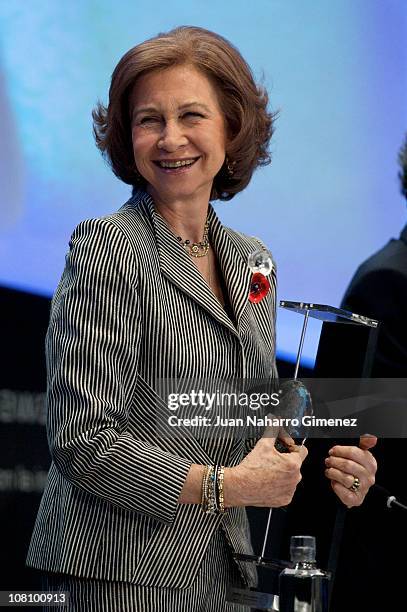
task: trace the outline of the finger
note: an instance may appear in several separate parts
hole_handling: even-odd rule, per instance
[[[325,476],[331,480],[340,482],[344,486],[348,488],[352,486],[356,477],[359,479],[360,484],[360,488],[365,494],[375,482],[375,473],[377,465],[373,457],[372,458],[376,465],[367,468],[361,464],[353,462],[349,460],[338,457],[330,457],[325,460],[327,468],[325,471]]]
[[[294,440],[285,430],[280,430],[284,432],[284,436],[280,433],[278,437],[278,441],[282,443],[287,452],[292,453],[298,453],[300,457],[301,463],[302,463],[308,454],[308,450],[305,445],[305,439],[302,444],[297,444]]]
[[[268,438],[273,440],[273,442],[277,438],[279,434],[280,428],[277,424],[276,426],[272,425],[267,425],[263,434],[262,438]],[[270,413],[266,415],[266,419],[270,422],[277,418],[274,414]]]
[[[362,466],[371,474],[375,474],[377,469],[377,464],[375,459],[372,454],[368,451],[355,446],[336,446],[329,450],[329,458],[335,460],[335,466],[338,467],[349,473],[353,473],[352,470],[356,468],[353,464],[358,464]],[[336,459],[343,459],[344,461],[337,463]],[[325,462],[329,465],[329,460]]]
[[[296,449],[296,444],[294,440],[284,429],[280,429],[278,436],[278,438],[286,447],[288,449],[291,451]]]
[[[335,481],[331,481],[331,486],[335,493],[344,504],[349,508],[361,505],[365,496],[359,492],[361,491],[355,492],[351,491],[345,487],[340,483]]]
[[[308,454],[308,450],[305,445],[306,444],[300,444],[302,445],[298,445],[295,447],[300,456],[302,462],[304,461]]]
[[[364,450],[368,450],[372,448],[376,445],[378,440],[377,437],[369,434],[366,434],[362,436],[361,435],[359,443],[359,447]]]
[[[358,476],[359,478],[366,477],[369,473],[365,466],[357,462],[347,459],[340,457],[335,457],[331,456],[326,459],[325,460],[326,469],[333,468],[351,476]]]
[[[293,441],[294,442],[289,433],[285,428],[281,427],[280,430],[279,437],[282,438],[286,438]]]
[[[361,483],[365,483],[366,489],[373,485],[375,481],[375,475],[377,468],[376,460],[370,454],[367,450],[364,452],[369,453],[370,458],[366,458],[365,464],[358,463],[341,457],[335,457],[331,456],[325,460],[326,469],[333,468],[338,470],[343,473],[360,479]]]
[[[350,446],[343,446],[337,445],[330,449],[328,453],[330,457],[340,457],[351,460],[357,463],[363,463],[366,455],[366,451],[359,447],[354,445]]]
[[[360,488],[366,489],[362,486],[363,481],[362,476],[352,475],[341,471],[335,468],[329,468],[325,470],[325,474],[328,479],[332,481],[337,482],[343,485],[346,489],[350,489],[350,488],[355,482],[355,477],[358,476],[360,484]]]

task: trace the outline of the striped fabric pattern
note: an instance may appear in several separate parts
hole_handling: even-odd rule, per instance
[[[42,581],[42,591],[69,593],[69,605],[63,608],[64,612],[199,612],[250,612],[250,608],[242,605],[230,604],[226,603],[227,591],[230,585],[241,587],[238,571],[231,557],[223,532],[219,529],[213,535],[202,565],[192,586],[188,589],[158,589],[123,582],[86,580],[62,574],[44,574]],[[44,606],[43,611],[55,612],[55,607]]]
[[[156,422],[170,413],[157,390],[157,380],[197,378],[228,380],[275,377],[275,275],[270,276],[272,289],[258,305],[248,301],[251,273],[247,265],[247,255],[259,247],[259,241],[222,226],[211,204],[209,208],[210,238],[227,287],[236,322],[232,322],[190,258],[156,210],[150,196],[140,191],[114,214],[81,222],[71,236],[65,269],[54,296],[46,342],[48,382],[47,397],[47,429],[52,463],[28,552],[27,565],[47,571],[69,574],[82,578],[128,582],[153,587],[188,589],[194,582],[213,534],[221,527],[229,543],[237,552],[251,552],[249,527],[245,508],[230,508],[222,517],[204,514],[199,505],[179,505],[177,501],[191,463],[220,463],[231,466],[238,464],[255,442],[232,438],[200,440],[192,435],[160,437]],[[247,564],[236,565],[249,586],[256,583],[256,571]]]

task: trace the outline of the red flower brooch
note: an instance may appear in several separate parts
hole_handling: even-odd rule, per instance
[[[253,303],[257,303],[261,301],[267,294],[270,288],[270,285],[268,280],[263,274],[259,273],[254,273],[251,280],[249,295],[249,300]]]
[[[273,262],[270,254],[266,249],[262,249],[249,254],[248,259],[248,264],[253,274],[251,280],[249,294],[248,298],[250,302],[257,304],[259,302],[266,296],[270,289],[270,284],[267,277],[271,272],[273,268]]]

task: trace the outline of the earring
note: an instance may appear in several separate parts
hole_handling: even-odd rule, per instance
[[[234,169],[236,164],[236,161],[230,161],[228,157],[226,155],[225,162],[227,170],[227,173],[230,178],[233,177],[234,173]]]

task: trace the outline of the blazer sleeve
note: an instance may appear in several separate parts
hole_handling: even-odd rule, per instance
[[[141,333],[141,314],[137,291],[137,274],[135,257],[130,244],[120,228],[107,218],[87,220],[78,225],[71,238],[64,272],[52,301],[50,321],[46,339],[47,379],[47,429],[49,445],[53,461],[62,475],[75,486],[114,505],[148,515],[167,523],[174,522],[179,495],[191,464],[190,460],[170,454],[151,444],[134,438],[128,430],[129,411],[137,408],[131,405],[137,378],[137,368]]]

